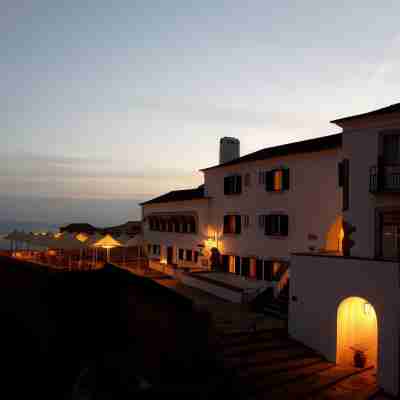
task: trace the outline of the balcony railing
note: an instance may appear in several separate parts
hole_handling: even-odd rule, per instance
[[[374,166],[370,168],[370,192],[374,193],[381,192],[400,192],[400,165],[396,164],[396,165],[381,165]]]

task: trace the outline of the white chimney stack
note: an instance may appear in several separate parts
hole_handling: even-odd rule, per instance
[[[229,137],[224,137],[220,139],[220,148],[219,163],[222,164],[231,161],[240,157],[240,142],[237,138]]]

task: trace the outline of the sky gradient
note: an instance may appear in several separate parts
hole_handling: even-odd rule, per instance
[[[198,169],[217,163],[219,137],[234,136],[240,138],[242,155],[272,145],[330,134],[339,130],[328,122],[338,117],[363,112],[399,101],[400,33],[398,21],[400,2],[368,0],[338,1],[235,1],[204,0],[200,2],[183,1],[121,0],[111,1],[3,0],[0,27],[2,94],[0,101],[0,130],[2,134],[0,153],[0,196],[24,200],[26,214],[34,214],[34,206],[28,207],[26,201],[39,199],[84,202],[108,200],[112,204],[106,219],[118,223],[139,215],[136,202],[173,189],[199,185],[203,179]],[[17,211],[4,206],[0,219],[18,218]],[[119,209],[114,205],[132,200],[132,215],[125,218],[126,208]],[[99,221],[105,215],[100,210]]]

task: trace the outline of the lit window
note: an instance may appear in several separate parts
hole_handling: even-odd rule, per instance
[[[274,190],[277,191],[282,191],[283,184],[283,174],[282,170],[276,170],[274,174]]]

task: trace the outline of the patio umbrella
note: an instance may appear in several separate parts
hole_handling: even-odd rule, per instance
[[[81,265],[82,255],[83,249],[87,248],[87,245],[74,237],[68,236],[63,236],[58,239],[54,239],[49,247],[56,249],[62,250],[69,251],[79,250],[80,254],[79,262],[79,266]],[[71,255],[69,259],[71,265]]]
[[[93,245],[97,242],[104,237],[104,236],[97,232],[93,233],[95,234],[90,235],[88,239],[85,242],[88,248],[92,248],[93,250],[93,264],[96,265],[97,261],[97,248]]]
[[[110,262],[110,250],[115,247],[120,247],[124,245],[115,239],[109,234],[107,234],[101,239],[92,245],[97,248],[103,248],[107,250],[107,262]]]

